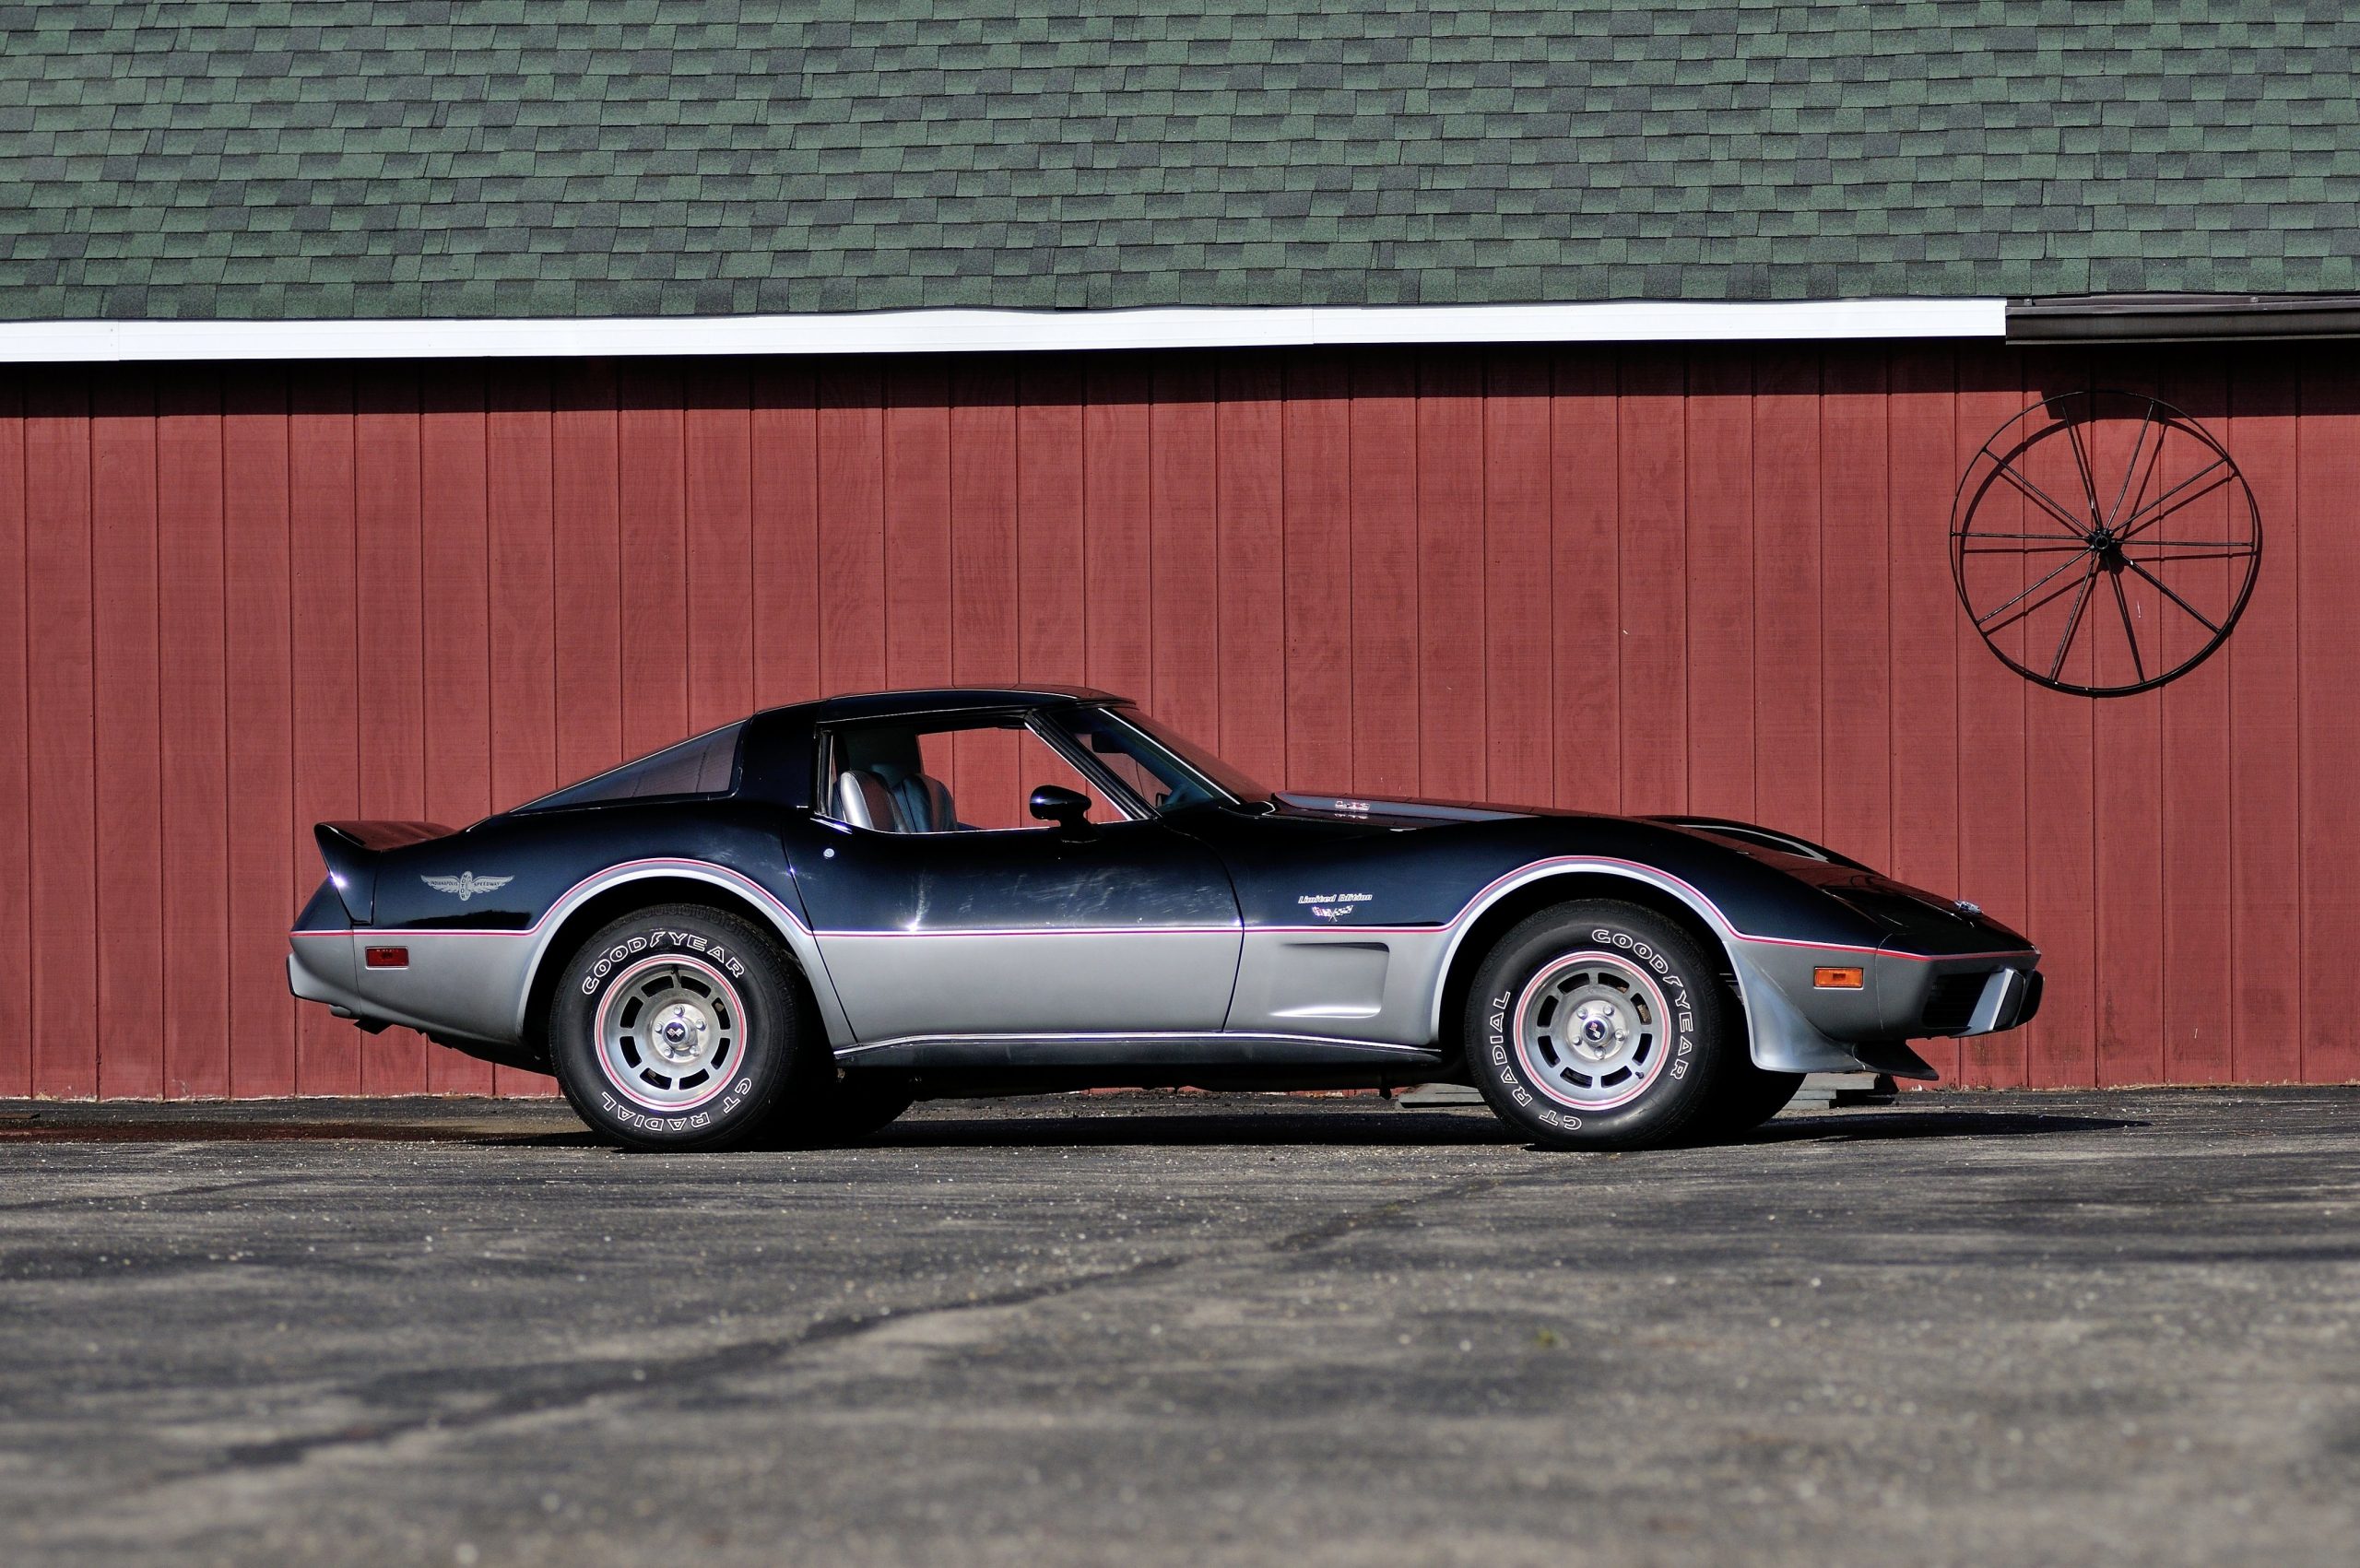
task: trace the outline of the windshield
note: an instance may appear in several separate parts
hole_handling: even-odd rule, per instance
[[[1161,812],[1224,800],[1268,800],[1269,792],[1251,778],[1161,726],[1137,709],[1076,708],[1051,712],[1050,718],[1151,808]]]

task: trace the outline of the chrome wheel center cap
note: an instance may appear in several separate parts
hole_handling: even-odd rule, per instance
[[[1574,1030],[1571,1043],[1576,1052],[1594,1061],[1605,1059],[1619,1051],[1627,1032],[1611,1003],[1594,999],[1576,1008],[1573,1015]]]
[[[710,1025],[697,1010],[685,1004],[675,1004],[659,1018],[651,1032],[652,1043],[656,1053],[668,1062],[676,1065],[696,1060],[703,1052]]]

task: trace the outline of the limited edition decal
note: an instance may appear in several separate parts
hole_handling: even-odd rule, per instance
[[[1330,921],[1343,920],[1355,913],[1357,906],[1370,902],[1374,895],[1364,891],[1303,894],[1298,897],[1297,905],[1306,907],[1315,918]]]

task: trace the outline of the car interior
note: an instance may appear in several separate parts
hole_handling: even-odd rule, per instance
[[[836,737],[838,772],[832,794],[836,817],[852,826],[881,831],[915,832],[948,832],[961,830],[954,802],[949,785],[925,771],[918,737],[912,729],[888,726],[841,731]]]
[[[1104,782],[1020,721],[997,715],[968,723],[872,723],[833,729],[822,796],[829,815],[848,825],[879,832],[938,833],[1037,828],[1042,812],[1027,807],[1027,796],[1037,786],[1052,785],[1089,799],[1089,819],[1115,820],[1131,813],[1108,795]],[[1133,731],[1086,710],[1060,718],[1071,744],[1154,811],[1210,797],[1206,789]],[[962,816],[945,776],[974,783],[985,797]]]

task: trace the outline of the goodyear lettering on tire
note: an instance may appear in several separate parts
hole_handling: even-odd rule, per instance
[[[595,996],[605,979],[616,969],[643,952],[667,949],[692,950],[726,970],[733,978],[742,979],[747,973],[744,963],[725,947],[695,933],[661,929],[618,943],[597,958],[580,984],[583,996]]]

